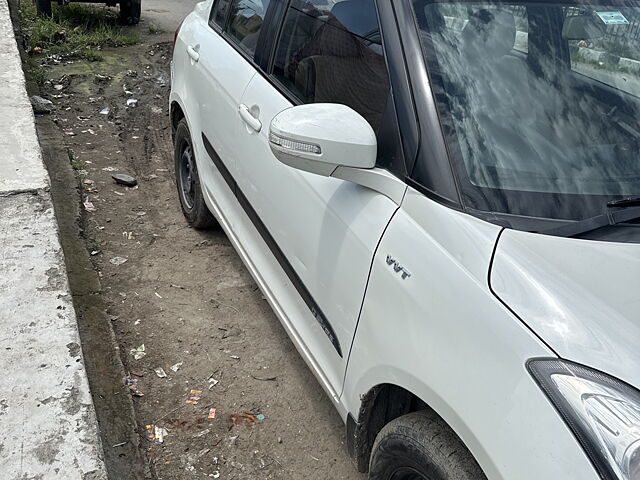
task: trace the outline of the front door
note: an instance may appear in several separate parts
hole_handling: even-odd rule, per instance
[[[345,0],[334,4],[319,0],[293,1],[289,7],[276,49],[273,70],[269,75],[255,75],[244,92],[239,108],[240,117],[245,120],[239,130],[245,138],[238,144],[237,185],[255,211],[258,225],[293,284],[292,294],[300,296],[308,308],[289,316],[291,324],[336,394],[340,393],[347,361],[358,319],[373,256],[383,232],[397,208],[396,204],[384,195],[349,182],[299,171],[280,163],[271,153],[268,140],[269,124],[276,114],[296,103],[326,102],[346,104],[361,113],[378,131],[389,96],[389,84],[373,0]]]

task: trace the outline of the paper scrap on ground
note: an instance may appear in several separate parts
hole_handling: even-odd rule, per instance
[[[198,404],[199,401],[201,397],[199,396],[203,393],[202,392],[201,390],[191,390],[188,396],[187,395],[186,403],[192,404],[194,405]]]

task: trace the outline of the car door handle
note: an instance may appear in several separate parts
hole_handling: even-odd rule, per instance
[[[262,124],[259,119],[255,118],[251,113],[246,105],[242,104],[239,107],[239,113],[241,117],[251,128],[257,132],[261,132],[260,131],[262,127]]]
[[[200,55],[193,46],[188,45],[190,46],[187,46],[187,52],[190,57],[194,62],[198,62],[200,57]]]

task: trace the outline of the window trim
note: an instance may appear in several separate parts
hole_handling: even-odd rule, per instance
[[[270,52],[266,66],[263,75],[278,91],[280,93],[292,103],[292,106],[297,106],[305,103],[294,94],[273,75],[273,70],[278,47],[284,27],[286,17],[292,0],[274,0],[281,4],[281,8],[278,17],[277,28],[273,28],[278,32],[272,36],[272,40],[270,47]]]
[[[412,88],[414,104],[417,112],[420,132],[419,148],[407,182],[430,199],[449,207],[461,211],[465,209],[462,199],[462,191],[444,135],[443,125],[433,92],[431,74],[427,66],[424,50],[420,37],[419,28],[412,1],[392,0],[402,38],[405,55],[412,55],[411,61],[406,61]],[[434,177],[431,186],[419,181],[415,178],[417,164],[422,161],[430,175]],[[441,3],[445,0],[424,0],[428,3]],[[420,102],[415,101],[420,97]]]
[[[410,162],[414,162],[419,150],[420,134],[419,120],[415,106],[413,91],[410,80],[399,23],[392,3],[382,0],[376,0],[377,15],[381,33],[383,49],[389,77],[390,87],[390,95],[395,115],[395,123],[400,143],[400,152],[402,156],[402,163],[404,167],[402,172],[392,172],[407,184]]]

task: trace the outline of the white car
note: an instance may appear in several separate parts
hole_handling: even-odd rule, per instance
[[[345,421],[348,450],[358,469],[373,479],[640,480],[640,156],[640,3],[538,2],[395,0],[210,0],[200,3],[176,33],[170,102],[178,190],[185,217],[197,229],[220,223],[298,349]]]

